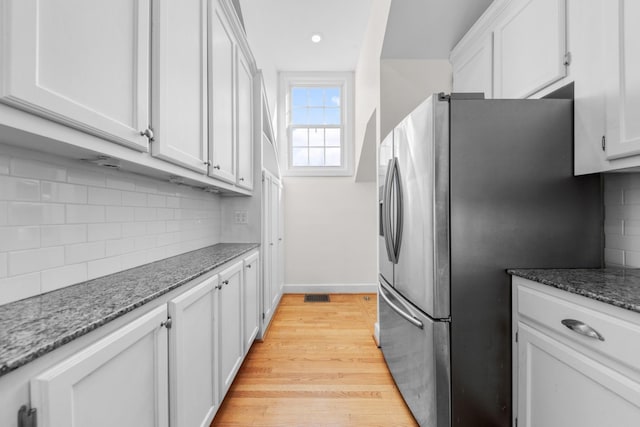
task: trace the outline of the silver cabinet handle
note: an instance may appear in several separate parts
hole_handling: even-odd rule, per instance
[[[221,284],[223,283],[219,283],[219,284],[215,286],[216,289],[221,290],[223,285]]]
[[[381,282],[379,285],[380,294],[386,302],[396,313],[415,326],[421,329],[425,328],[424,327],[423,323],[418,319],[410,314],[406,313],[391,301],[385,292],[386,292]]]
[[[213,166],[213,170],[214,169],[220,170],[221,169],[220,165],[216,164],[218,165]]]
[[[154,140],[154,134],[151,128],[148,128],[143,131],[140,132],[140,135],[143,136],[147,137],[150,141]]]
[[[209,166],[211,166],[211,162],[209,161],[204,161],[204,165]]]
[[[560,322],[568,328],[577,333],[591,338],[597,339],[601,341],[605,341],[604,337],[598,332],[594,329],[588,325],[578,320],[572,319],[565,319]]]
[[[222,282],[223,285],[228,285],[229,283],[229,281],[227,280],[225,280],[223,281]]]
[[[246,179],[242,177],[241,178],[240,176],[239,181],[243,181]]]

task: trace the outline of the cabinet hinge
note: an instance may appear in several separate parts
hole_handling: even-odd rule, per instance
[[[603,151],[607,150],[606,149],[606,136],[603,135],[601,141],[602,152]]]
[[[519,336],[517,331],[515,334],[515,342],[518,342]]]
[[[265,318],[265,314],[263,311],[262,316],[263,321]]]
[[[571,65],[572,59],[572,57],[571,52],[567,52],[564,56],[564,60],[563,63],[566,67],[567,66]]]
[[[172,318],[169,316],[166,321],[165,321],[161,323],[161,327],[167,327],[165,328],[170,329],[172,326]]]
[[[25,405],[20,407],[18,414],[18,427],[37,427],[37,410],[34,408],[29,408]]]
[[[515,418],[515,427],[519,426],[518,425],[518,418]]]

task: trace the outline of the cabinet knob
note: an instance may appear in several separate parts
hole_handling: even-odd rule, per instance
[[[150,127],[140,132],[140,135],[143,136],[147,137],[150,141],[153,141],[154,139],[154,134],[151,128]]]
[[[222,284],[220,283],[214,287],[216,288],[214,289],[218,289],[218,290],[222,289]]]
[[[240,176],[239,181],[244,181],[245,180],[242,176],[241,178]]]
[[[205,160],[204,165],[209,166],[211,166],[211,162],[210,161],[206,161]]]
[[[250,269],[251,268],[251,264],[247,264],[249,265],[246,265],[246,268]]]
[[[229,281],[227,280],[225,280],[223,281],[222,282],[223,285],[228,285],[229,283]]]
[[[216,165],[212,167],[214,168],[213,169],[221,170],[219,169],[221,169],[220,165]]]

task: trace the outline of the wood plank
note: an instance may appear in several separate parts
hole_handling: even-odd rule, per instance
[[[263,342],[254,343],[211,426],[417,426],[401,396],[372,337],[377,308],[376,294],[331,294],[329,303],[304,303],[302,294],[284,295],[272,321],[269,333]]]

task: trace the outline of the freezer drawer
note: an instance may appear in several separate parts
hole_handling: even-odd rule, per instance
[[[420,426],[439,427],[450,427],[450,368],[449,345],[449,322],[434,321],[414,307],[381,279],[379,287],[380,333],[380,344],[387,365],[404,399]]]

